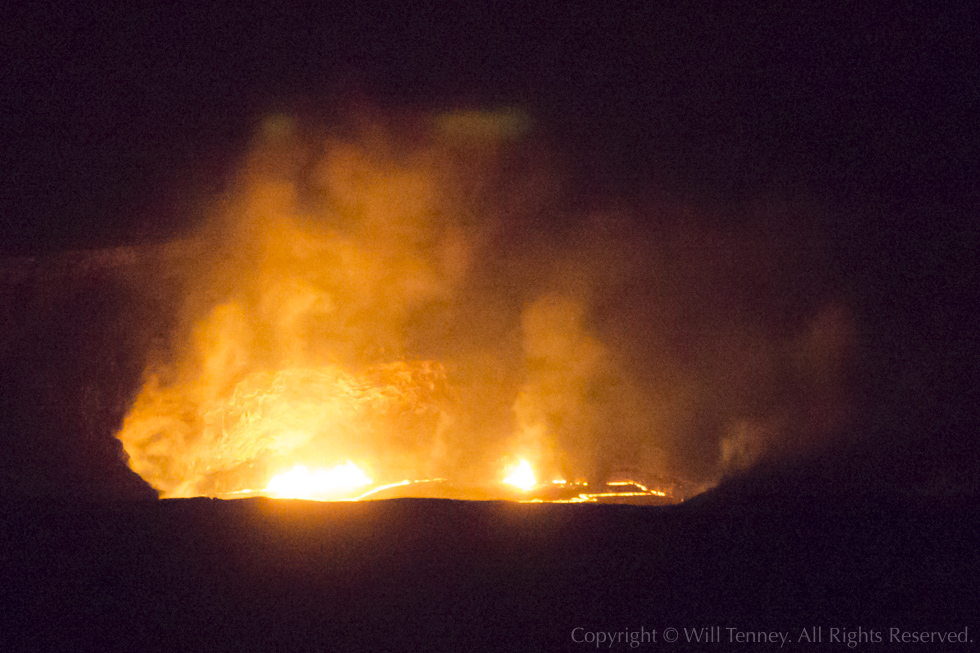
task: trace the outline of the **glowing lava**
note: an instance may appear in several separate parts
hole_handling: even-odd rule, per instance
[[[288,471],[278,474],[270,480],[263,492],[273,497],[315,500],[327,500],[340,498],[352,491],[372,484],[372,480],[357,466],[350,461],[330,469],[319,469],[311,471],[303,465],[297,465]]]
[[[536,476],[530,464],[526,459],[522,459],[517,465],[511,468],[508,475],[503,479],[503,483],[523,491],[528,491],[534,488],[537,484]]]

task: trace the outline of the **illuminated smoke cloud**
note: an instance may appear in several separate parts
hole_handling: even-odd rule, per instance
[[[162,276],[182,293],[179,314],[118,434],[134,470],[166,496],[217,495],[260,490],[276,475],[295,467],[332,468],[351,462],[379,483],[434,477],[496,483],[504,466],[527,458],[541,478],[608,480],[618,476],[701,485],[761,459],[824,446],[846,423],[850,398],[845,381],[855,326],[836,289],[820,286],[820,233],[779,229],[779,216],[748,217],[733,228],[678,202],[592,212],[575,210],[575,192],[521,109],[387,116],[350,113],[325,125],[282,114],[264,119],[229,191],[210,206],[203,225],[186,244],[190,255]]]

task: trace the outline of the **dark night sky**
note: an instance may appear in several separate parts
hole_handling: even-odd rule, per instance
[[[398,103],[435,103],[464,100],[483,104],[515,102],[528,106],[567,145],[597,156],[596,167],[626,187],[662,179],[696,193],[739,194],[781,178],[851,196],[905,203],[952,202],[973,192],[978,92],[977,40],[969,28],[970,13],[928,3],[842,10],[831,2],[800,9],[755,3],[711,3],[695,11],[685,3],[572,3],[562,11],[515,6],[492,10],[478,2],[452,8],[409,10],[403,3],[272,7],[264,4],[116,11],[83,3],[55,11],[24,2],[24,8],[4,9],[3,103],[4,234],[7,248],[32,248],[59,241],[97,243],[118,238],[191,169],[213,171],[248,130],[257,113],[285,99],[327,97],[345,80],[355,80],[371,97]]]
[[[967,3],[806,3],[572,3],[560,11],[516,4],[501,9],[472,1],[449,8],[413,9],[408,3],[320,5],[237,2],[116,10],[95,4],[10,3],[1,10],[0,114],[0,249],[9,253],[109,245],[169,236],[187,225],[180,209],[185,189],[213,187],[263,111],[298,98],[314,103],[341,88],[358,88],[379,104],[521,104],[612,193],[640,194],[653,183],[705,202],[733,202],[776,188],[797,189],[831,199],[846,215],[847,273],[860,288],[870,336],[869,368],[875,376],[903,377],[878,399],[880,411],[896,410],[922,427],[901,439],[910,446],[938,431],[959,430],[931,450],[939,463],[947,456],[978,456],[970,407],[978,402],[974,373],[977,220],[980,93],[978,17]],[[921,390],[922,403],[909,409],[903,392]]]

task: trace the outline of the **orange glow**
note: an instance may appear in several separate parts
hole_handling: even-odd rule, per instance
[[[612,481],[604,484],[609,491],[597,491],[591,492],[578,490],[588,487],[587,483],[562,484],[563,489],[578,493],[570,497],[567,492],[565,496],[549,499],[554,503],[651,503],[662,503],[661,499],[671,499],[665,491],[651,489],[640,483],[633,481]],[[535,498],[529,502],[539,502],[543,500]]]
[[[503,483],[523,491],[528,491],[534,488],[537,484],[536,476],[529,462],[525,459],[521,459],[519,463],[509,469],[507,474],[503,480]]]
[[[145,277],[147,295],[174,312],[169,323],[154,326],[143,381],[117,433],[130,467],[165,498],[263,496],[323,500],[352,500],[399,496],[529,499],[536,496],[562,499],[588,488],[565,482],[592,474],[597,450],[631,463],[643,450],[636,434],[656,431],[639,406],[590,316],[592,244],[583,250],[587,265],[548,249],[546,242],[522,242],[519,211],[543,212],[561,188],[546,161],[520,155],[528,118],[522,112],[446,114],[401,135],[360,120],[325,131],[279,115],[265,120],[227,191],[204,211],[199,231],[188,235],[186,251],[167,259],[166,274]],[[595,447],[597,438],[617,438],[631,432],[617,447]],[[502,472],[496,462],[514,453],[526,455]],[[647,454],[635,467],[645,470],[659,462]],[[614,414],[616,428],[601,428]]]
[[[336,499],[365,486],[371,485],[372,481],[360,468],[349,461],[330,469],[309,470],[304,466],[298,465],[287,471],[274,476],[263,491],[274,498],[286,498],[320,500]]]
[[[324,460],[349,455],[369,460],[378,456],[368,446],[371,436],[379,437],[397,430],[408,436],[424,428],[438,428],[439,414],[428,402],[429,388],[437,385],[441,371],[435,364],[423,361],[398,363],[373,367],[356,376],[337,366],[325,365],[314,368],[291,367],[275,373],[255,372],[246,375],[224,395],[195,398],[194,387],[164,388],[152,377],[129,413],[120,434],[134,470],[169,497],[206,496],[229,496],[260,484],[263,470],[289,468],[300,465],[310,469],[322,468]],[[296,497],[325,493],[330,484],[322,473],[296,472],[292,483],[326,484],[323,490],[310,491],[292,486],[286,491],[276,478],[262,493]],[[198,405],[195,419],[181,419],[178,401]],[[387,451],[401,459],[411,459],[413,451],[389,445]],[[190,437],[192,427],[201,429],[197,438]]]

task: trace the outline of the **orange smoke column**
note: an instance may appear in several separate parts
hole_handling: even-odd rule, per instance
[[[848,422],[846,373],[856,331],[844,303],[809,291],[821,261],[808,259],[818,238],[777,231],[778,219],[748,220],[737,229],[700,217],[688,206],[591,211],[579,209],[521,110],[393,117],[352,115],[330,126],[302,125],[283,115],[265,120],[228,193],[207,208],[202,227],[188,240],[187,253],[146,283],[149,294],[168,283],[181,298],[172,327],[152,352],[143,383],[118,433],[132,469],[166,497],[239,496],[246,492],[281,493],[279,475],[291,468],[306,487],[330,486],[318,472],[352,460],[378,484],[362,497],[386,488],[423,491],[421,479],[501,486],[500,462],[518,454],[528,458],[504,475],[510,487],[539,490],[538,478],[563,478],[598,489],[619,478],[638,483],[638,496],[680,495],[772,456],[823,446]],[[594,496],[609,500],[632,492],[595,490]],[[330,493],[291,489],[304,496]]]

